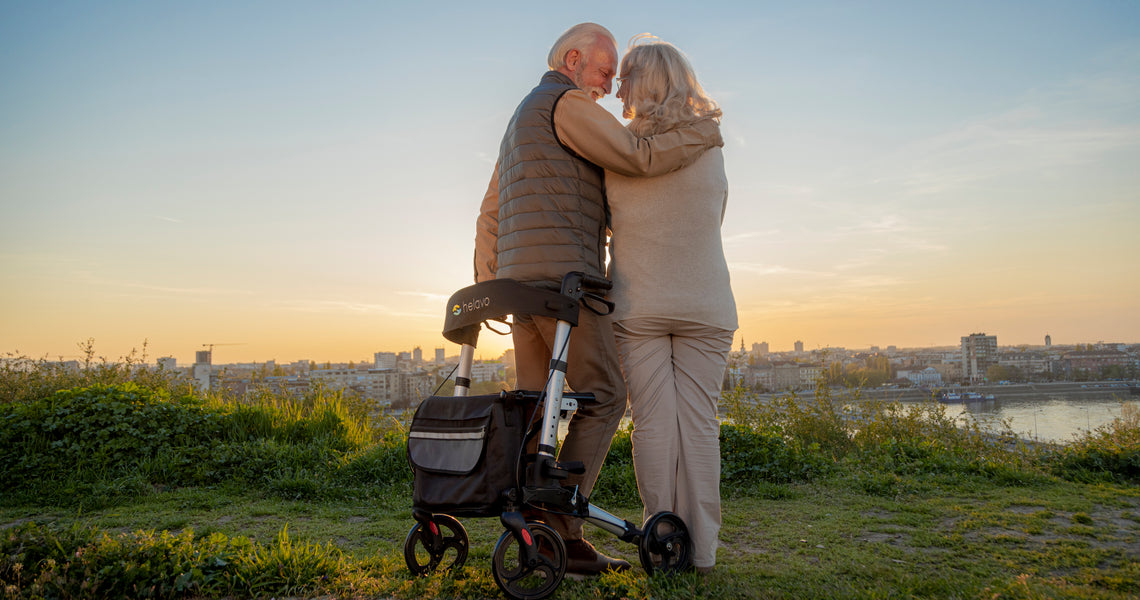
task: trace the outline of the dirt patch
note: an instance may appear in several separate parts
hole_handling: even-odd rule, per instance
[[[895,533],[865,533],[854,539],[858,542],[879,543],[887,543],[893,545],[900,545],[905,537],[901,534]]]
[[[1030,516],[1045,512],[1049,513],[1049,518],[1040,522],[1033,532],[1027,532],[1016,521],[1006,526],[991,525],[961,532],[965,540],[1010,544],[1021,546],[1043,546],[1064,542],[1077,543],[1090,548],[1118,551],[1135,559],[1140,559],[1140,523],[1130,517],[1130,509],[1097,505],[1088,513],[1061,511],[1053,511],[1043,507],[1026,505],[1015,505],[1003,509],[1004,513],[1021,516]],[[941,524],[944,531],[954,531],[960,524],[954,520],[944,520]]]
[[[1043,511],[1047,511],[1048,509],[1042,506],[1022,505],[1014,505],[1006,508],[1003,510],[1016,514],[1021,514],[1032,515]]]
[[[6,523],[0,524],[0,530],[4,530],[10,528],[19,526],[26,523],[34,521],[34,519],[26,518],[22,518]]]

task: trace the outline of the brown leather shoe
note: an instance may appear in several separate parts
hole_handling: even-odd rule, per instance
[[[567,561],[566,573],[570,574],[591,576],[600,574],[606,570],[623,571],[631,568],[630,563],[624,560],[609,557],[599,552],[588,542],[584,540],[571,540],[565,542]]]

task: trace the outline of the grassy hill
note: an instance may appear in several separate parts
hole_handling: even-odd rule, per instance
[[[103,362],[72,373],[26,359],[0,367],[0,598],[76,598],[109,597],[222,598],[319,597],[352,598],[501,598],[490,574],[490,553],[502,529],[496,519],[465,519],[472,547],[464,569],[417,579],[403,567],[402,545],[410,526],[410,471],[404,457],[406,414],[371,420],[363,406],[323,389],[297,400],[262,394],[242,400],[194,395],[185,381],[171,375]],[[1027,446],[1011,435],[989,435],[955,424],[938,403],[905,407],[848,393],[754,403],[744,393],[728,394],[722,404],[723,523],[717,570],[710,575],[647,576],[640,570],[561,584],[554,598],[1136,598],[1140,591],[1140,422],[1134,406],[1126,405],[1121,419],[1066,446]],[[641,522],[627,430],[616,437],[592,500],[621,517]],[[637,563],[637,549],[597,529],[587,535],[606,551]]]

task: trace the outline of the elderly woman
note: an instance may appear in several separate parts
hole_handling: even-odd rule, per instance
[[[737,321],[736,309],[720,233],[727,200],[727,185],[721,148],[711,148],[688,167],[655,178],[633,178],[606,171],[605,186],[612,213],[612,298],[616,304],[614,328],[632,409],[634,466],[646,517],[663,510],[675,512],[687,523],[694,544],[693,565],[699,571],[710,572],[715,562],[721,520],[719,486],[720,469],[718,399]],[[706,118],[720,119],[721,109],[706,96],[685,56],[675,47],[652,36],[636,36],[621,63],[617,97],[622,100],[629,130],[639,137],[652,136]]]

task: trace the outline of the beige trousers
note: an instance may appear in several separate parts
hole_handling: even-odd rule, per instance
[[[720,479],[719,424],[717,406],[734,332],[691,322],[660,318],[634,318],[616,322],[615,331],[623,372],[629,392],[633,423],[633,457],[638,488],[643,501],[645,518],[661,511],[672,511],[682,518],[688,527],[694,546],[693,564],[697,567],[710,567],[715,564],[721,518],[719,485]]]
[[[578,327],[572,328],[567,356],[567,385],[576,392],[593,392],[594,402],[582,401],[569,422],[566,435],[559,448],[558,460],[563,462],[582,461],[586,470],[583,475],[572,475],[562,483],[566,486],[578,485],[580,493],[589,497],[613,438],[627,407],[626,388],[621,374],[611,319],[607,316],[599,316],[584,308],[580,312]],[[546,317],[516,317],[512,327],[518,389],[540,391],[544,389],[548,374],[555,335],[556,320]],[[583,520],[550,514],[544,520],[567,541],[581,539],[583,535]]]

